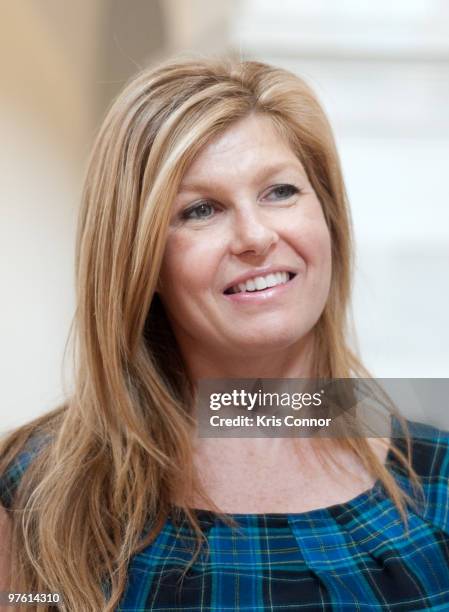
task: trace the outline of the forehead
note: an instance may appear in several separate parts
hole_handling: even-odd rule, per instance
[[[253,114],[234,123],[204,146],[187,169],[183,177],[182,186],[194,179],[220,174],[241,174],[259,170],[270,167],[282,169],[282,165],[296,168],[299,172],[304,172],[303,166],[289,144],[276,127],[270,117],[262,114]]]

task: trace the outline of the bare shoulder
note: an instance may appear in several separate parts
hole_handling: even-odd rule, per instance
[[[7,590],[9,583],[10,557],[11,533],[11,521],[5,508],[0,503],[0,591]]]

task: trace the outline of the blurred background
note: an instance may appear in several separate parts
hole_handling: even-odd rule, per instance
[[[74,241],[76,218],[86,161],[95,133],[110,101],[139,68],[177,54],[196,53],[207,55],[232,52],[244,58],[271,62],[300,74],[313,86],[329,115],[336,134],[352,209],[357,251],[357,267],[354,296],[354,314],[362,358],[376,377],[449,378],[449,201],[446,181],[449,174],[449,2],[445,0],[282,0],[76,0],[17,0],[1,3],[0,38],[1,93],[0,104],[2,179],[0,189],[2,220],[0,232],[2,292],[1,343],[2,416],[0,431],[19,424],[49,409],[64,398],[63,379],[70,387],[70,362],[62,369],[64,348],[74,310]]]

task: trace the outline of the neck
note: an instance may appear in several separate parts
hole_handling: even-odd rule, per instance
[[[314,341],[313,333],[311,332],[298,342],[286,348],[270,351],[265,351],[260,355],[255,356],[241,355],[226,355],[218,351],[190,346],[188,351],[181,348],[191,379],[197,381],[201,379],[216,378],[269,378],[273,379],[292,378],[308,378],[312,376],[313,345]]]

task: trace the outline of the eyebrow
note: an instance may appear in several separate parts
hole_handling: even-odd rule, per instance
[[[262,180],[270,176],[286,170],[294,171],[304,175],[305,172],[300,161],[298,159],[298,164],[291,162],[282,162],[275,164],[264,166],[256,175],[256,180]],[[200,191],[210,188],[211,185],[210,182],[203,182],[181,183],[178,190],[178,194],[183,192]]]

